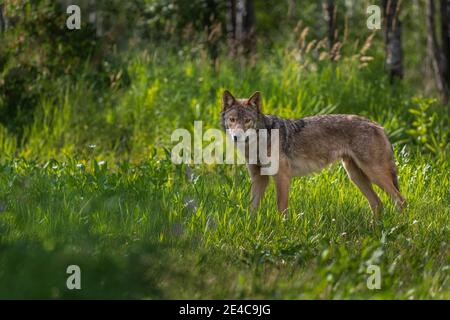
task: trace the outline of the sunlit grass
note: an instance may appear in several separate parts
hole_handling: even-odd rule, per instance
[[[401,185],[409,202],[408,210],[400,214],[388,203],[381,225],[374,222],[365,199],[347,179],[342,169],[334,166],[321,174],[295,180],[291,192],[291,208],[286,220],[276,213],[273,188],[269,189],[260,211],[254,216],[247,210],[249,182],[243,167],[222,167],[214,172],[200,168],[194,169],[194,183],[185,177],[185,167],[175,167],[167,160],[150,159],[137,166],[122,165],[114,170],[94,162],[80,168],[75,161],[40,163],[13,160],[1,166],[1,203],[3,210],[0,217],[2,251],[0,280],[2,297],[108,297],[157,298],[435,298],[448,298],[448,232],[450,208],[449,163],[436,167],[425,157],[415,155],[414,160],[401,158]],[[70,264],[79,264],[83,273],[83,290],[76,292],[65,290],[65,268]],[[368,264],[380,265],[382,272],[382,288],[371,292],[366,286]],[[22,276],[12,277],[12,270]]]
[[[333,64],[311,60],[306,68],[299,65],[290,54],[275,53],[271,58],[252,67],[244,68],[231,59],[221,59],[217,71],[206,61],[171,55],[136,56],[127,65],[130,85],[101,92],[88,80],[82,77],[75,82],[62,78],[55,84],[55,94],[43,95],[32,125],[27,127],[21,140],[2,127],[0,133],[0,298],[402,298],[449,298],[449,269],[450,165],[448,157],[448,124],[443,112],[427,100],[415,100],[401,84],[391,86],[382,76],[383,68],[375,64],[361,69],[357,62],[347,58]],[[366,200],[347,178],[343,169],[336,165],[316,175],[296,179],[292,184],[288,217],[284,220],[276,211],[274,188],[270,187],[257,214],[248,212],[250,182],[244,167],[223,165],[190,167],[173,165],[167,152],[171,149],[170,133],[177,128],[192,130],[194,120],[202,120],[205,128],[219,128],[220,94],[225,87],[240,96],[247,96],[257,89],[263,92],[265,112],[294,117],[323,113],[355,113],[367,116],[384,125],[396,148],[401,189],[410,204],[404,213],[397,212],[385,194],[381,195],[386,207],[381,223],[375,223]],[[69,291],[66,287],[66,267],[77,263],[82,269],[82,291]],[[366,285],[369,264],[379,265],[382,273],[382,290],[369,290]]]

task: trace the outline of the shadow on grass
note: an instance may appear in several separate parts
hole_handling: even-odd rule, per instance
[[[161,244],[149,244],[132,246],[125,254],[121,255],[106,252],[98,253],[86,253],[80,252],[79,248],[68,246],[58,246],[54,248],[46,248],[46,245],[35,242],[22,242],[0,245],[0,298],[5,299],[72,299],[132,299],[141,298],[158,299],[165,298],[160,286],[165,277],[177,277],[177,272],[172,267],[171,258]],[[81,290],[69,290],[66,285],[67,278],[71,275],[66,272],[68,265],[78,265],[81,270]]]

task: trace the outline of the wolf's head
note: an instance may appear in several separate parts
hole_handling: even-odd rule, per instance
[[[224,130],[226,130],[234,141],[244,141],[251,133],[260,128],[262,119],[261,100],[261,96],[260,92],[255,92],[249,99],[237,99],[227,90],[223,93],[222,102],[221,122]]]

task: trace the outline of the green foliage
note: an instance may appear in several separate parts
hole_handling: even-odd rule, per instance
[[[99,87],[93,82],[88,68],[74,80],[69,77],[61,77],[45,87],[50,92],[60,92],[51,96],[41,95],[38,101],[32,125],[25,127],[21,144],[14,147],[15,136],[3,130],[0,134],[3,143],[0,147],[4,156],[18,154],[23,156],[44,159],[52,157],[61,159],[65,155],[77,154],[87,156],[91,154],[90,145],[96,145],[96,157],[114,162],[126,159],[136,162],[143,160],[153,147],[171,147],[170,134],[179,127],[191,130],[195,120],[203,120],[206,127],[219,128],[220,95],[225,87],[240,96],[248,96],[256,89],[263,91],[264,111],[290,117],[299,117],[321,113],[355,113],[367,116],[383,124],[394,143],[412,143],[422,150],[430,151],[443,160],[448,150],[448,127],[444,108],[436,104],[431,115],[423,106],[412,114],[409,110],[423,101],[413,97],[403,85],[391,86],[381,74],[383,70],[374,63],[365,67],[358,54],[344,57],[332,64],[327,60],[318,59],[313,51],[303,52],[295,48],[288,52],[280,52],[267,56],[264,62],[253,67],[241,68],[241,62],[222,57],[219,70],[202,57],[207,53],[184,55],[168,54],[162,47],[151,56],[146,51],[121,58],[130,62],[118,68],[125,70],[128,86],[120,86],[121,79],[118,75],[119,86]],[[423,118],[417,118],[417,112],[424,112]]]
[[[6,8],[9,19],[13,25],[4,34],[0,35],[2,43],[0,50],[0,102],[0,122],[13,132],[19,133],[19,139],[24,129],[32,124],[35,110],[37,105],[41,99],[53,96],[53,90],[59,89],[52,83],[62,77],[75,79],[86,69],[90,69],[91,82],[100,87],[108,86],[117,87],[126,84],[127,76],[116,62],[114,56],[106,56],[109,46],[106,41],[97,37],[92,25],[83,19],[81,30],[69,31],[66,27],[67,13],[57,2],[48,0],[29,1],[21,0],[7,3]]]
[[[265,62],[250,68],[242,68],[239,61],[222,58],[219,71],[196,55],[186,56],[159,53],[134,55],[127,66],[130,82],[127,88],[111,87],[101,93],[90,81],[87,69],[76,81],[63,77],[55,85],[61,90],[54,97],[40,100],[33,125],[25,131],[23,145],[16,145],[15,137],[3,129],[0,133],[2,161],[0,167],[0,213],[1,249],[0,296],[22,298],[359,298],[448,298],[448,236],[450,192],[450,162],[438,152],[428,152],[428,139],[442,142],[449,129],[444,123],[437,125],[439,108],[431,112],[431,100],[414,98],[403,86],[391,87],[386,80],[373,81],[382,71],[374,65],[362,66],[359,58],[341,58],[332,65],[310,53],[302,53],[302,65],[296,59],[298,51],[270,54]],[[334,167],[317,175],[295,180],[291,189],[291,210],[286,221],[276,213],[274,191],[271,186],[258,214],[248,213],[249,180],[244,168],[224,166],[174,166],[166,150],[171,148],[170,135],[176,127],[192,130],[193,120],[203,120],[205,127],[219,127],[220,93],[227,87],[239,96],[249,95],[256,87],[263,92],[264,111],[291,117],[330,112],[343,112],[363,114],[383,123],[396,145],[400,184],[410,206],[404,213],[397,213],[386,195],[382,199],[387,206],[381,225],[374,225],[366,200],[350,182],[341,168]],[[81,265],[84,290],[77,292],[65,290],[65,267],[73,263]],[[372,292],[366,288],[367,266],[374,263],[382,269],[382,290]],[[11,269],[22,276],[9,277]],[[411,143],[416,133],[421,142]]]
[[[0,298],[237,298],[387,298],[410,299],[449,298],[448,234],[450,199],[449,123],[447,109],[417,89],[417,74],[409,73],[403,82],[390,84],[384,75],[382,33],[363,31],[365,1],[358,1],[352,16],[338,10],[338,22],[348,18],[348,30],[338,29],[339,45],[334,55],[327,48],[316,0],[296,6],[286,24],[279,26],[289,3],[281,2],[265,11],[266,1],[255,0],[257,48],[250,57],[229,56],[225,50],[223,0],[214,8],[208,7],[210,1],[122,0],[96,2],[105,14],[105,36],[99,37],[85,19],[81,32],[64,31],[66,14],[51,0],[9,2],[8,16],[14,26],[1,35],[0,58],[0,277]],[[326,113],[352,113],[366,116],[383,124],[393,144],[399,169],[400,186],[410,206],[399,214],[385,194],[382,198],[387,207],[380,223],[374,224],[367,202],[349,180],[341,167],[334,166],[318,175],[293,180],[289,216],[284,220],[276,212],[274,190],[271,186],[257,214],[247,212],[250,183],[244,167],[220,165],[176,166],[170,162],[171,133],[180,127],[193,131],[193,121],[202,119],[204,128],[219,128],[220,97],[225,88],[242,98],[257,90],[263,91],[263,111],[291,118]],[[72,263],[81,266],[83,291],[66,290],[66,267]],[[369,264],[379,264],[382,274],[382,290],[367,290],[367,268]],[[418,26],[414,10],[406,5],[405,26]],[[418,32],[413,41],[405,39],[405,48],[414,48],[423,35]],[[407,65],[421,60],[408,53]],[[217,46],[216,58],[211,62],[211,46]],[[208,23],[211,12],[218,13]]]
[[[249,182],[244,168],[217,167],[213,172],[204,167],[192,168],[188,178],[186,166],[174,166],[168,157],[151,155],[137,166],[122,161],[114,170],[106,162],[88,161],[68,158],[64,161],[51,160],[45,163],[22,160],[3,161],[0,166],[1,248],[0,297],[9,298],[237,298],[401,298],[448,298],[448,234],[450,193],[449,162],[434,166],[427,156],[403,153],[398,156],[400,168],[400,185],[408,198],[409,208],[400,215],[384,196],[387,206],[381,226],[374,225],[365,199],[346,177],[344,171],[335,167],[318,175],[294,181],[291,192],[291,209],[285,221],[276,212],[272,186],[257,215],[249,214],[247,206]],[[67,275],[65,271],[69,264],[78,264],[82,271],[82,291],[68,291],[65,286]],[[381,290],[367,290],[367,266],[372,264],[380,266],[382,274]]]
[[[438,159],[443,160],[448,159],[450,148],[450,142],[448,126],[449,125],[447,117],[440,117],[439,112],[433,111],[431,107],[436,103],[436,99],[417,98],[413,98],[412,102],[417,107],[409,109],[409,112],[413,115],[414,119],[412,123],[412,128],[407,131],[408,134],[415,138],[414,140],[417,144],[435,155]]]
[[[46,82],[58,75],[75,73],[93,51],[95,47],[95,40],[92,36],[92,31],[88,25],[80,32],[67,32],[65,25],[66,14],[54,1],[40,0],[35,2],[23,1],[8,2],[6,8],[14,27],[9,28],[4,35],[0,35],[2,43],[0,51],[0,59],[2,66],[0,73],[0,116],[1,122],[14,132],[22,132],[23,127],[32,123],[34,109],[42,94],[48,90]]]

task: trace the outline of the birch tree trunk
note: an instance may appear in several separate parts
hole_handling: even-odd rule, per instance
[[[253,0],[228,0],[227,9],[227,31],[230,48],[232,54],[241,53],[247,54],[251,52],[254,44],[253,38],[254,32],[254,13]]]

